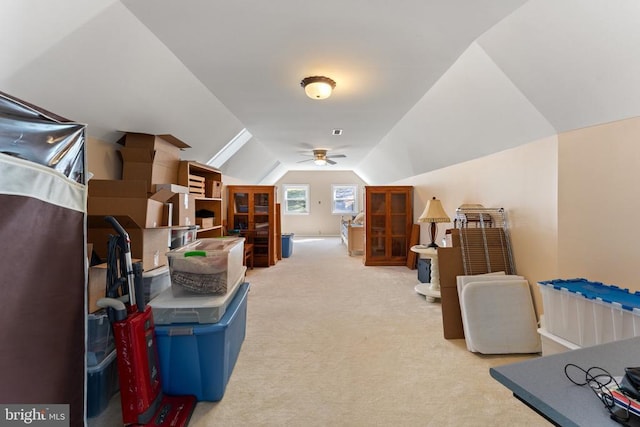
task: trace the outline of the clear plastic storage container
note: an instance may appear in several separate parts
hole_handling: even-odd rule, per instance
[[[538,284],[543,300],[545,328],[548,332],[581,347],[585,347],[640,336],[640,292],[634,292],[614,286],[578,278],[566,280],[559,279],[540,282]]]
[[[222,237],[220,238],[207,238],[199,239],[192,243],[173,250],[167,253],[172,289],[174,296],[191,296],[195,294],[208,295],[224,295],[227,291],[227,287],[235,283],[243,273],[244,237]]]

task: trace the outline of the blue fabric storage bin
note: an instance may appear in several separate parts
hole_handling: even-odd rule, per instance
[[[245,337],[246,326],[248,283],[243,283],[219,322],[212,324],[200,324],[196,323],[168,325],[156,325],[155,329],[159,355],[161,380],[163,392],[170,395],[195,395],[198,401],[218,401],[222,399]]]

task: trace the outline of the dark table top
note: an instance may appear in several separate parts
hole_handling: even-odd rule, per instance
[[[609,417],[609,412],[589,386],[579,386],[574,384],[566,377],[564,369],[569,362],[586,370],[596,366],[606,370],[614,377],[623,377],[625,367],[640,366],[640,337],[594,346],[497,367],[490,369],[490,375],[509,389],[519,398],[535,410],[557,424],[563,426],[621,426]]]

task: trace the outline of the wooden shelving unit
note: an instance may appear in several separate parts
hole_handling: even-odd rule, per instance
[[[197,233],[198,238],[219,237],[223,235],[222,218],[223,209],[222,206],[222,173],[216,169],[204,164],[192,161],[184,160],[180,162],[178,174],[178,183],[189,188],[189,193],[195,196],[195,207],[196,211],[205,210],[213,213],[213,223],[200,228]]]
[[[365,240],[364,263],[369,266],[378,265],[406,265],[410,247],[410,240],[413,221],[413,186],[365,186]]]

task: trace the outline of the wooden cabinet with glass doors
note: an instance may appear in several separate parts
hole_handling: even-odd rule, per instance
[[[276,186],[227,186],[228,192],[227,226],[229,235],[236,233],[246,238],[246,243],[253,243],[253,261],[255,267],[267,267],[273,265],[277,262],[277,252],[276,239],[277,235],[276,222]]]
[[[413,186],[365,186],[365,244],[364,263],[368,266],[395,265],[406,265],[410,247],[410,236],[413,223]]]

